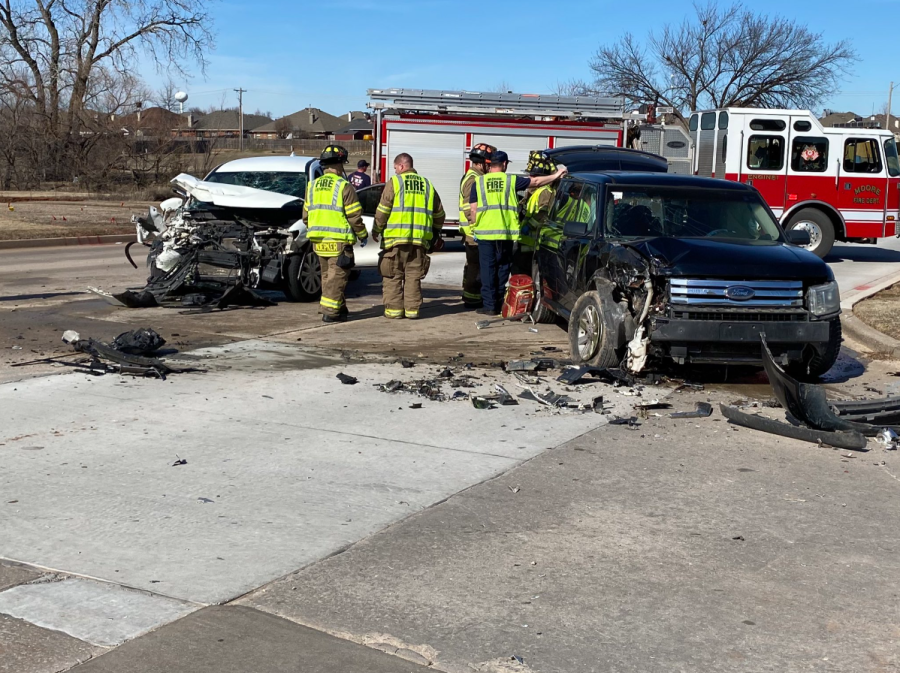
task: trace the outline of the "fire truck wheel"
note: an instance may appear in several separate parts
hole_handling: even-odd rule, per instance
[[[819,210],[811,208],[806,208],[800,210],[792,216],[786,228],[791,230],[798,229],[807,231],[810,237],[810,245],[802,246],[822,259],[831,251],[835,239],[834,225],[828,216]]]

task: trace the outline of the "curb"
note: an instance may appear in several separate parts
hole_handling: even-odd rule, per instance
[[[0,241],[0,250],[48,247],[53,247],[83,245],[96,245],[122,243],[127,243],[136,240],[135,234],[123,234],[119,235],[104,235],[34,239],[6,240]]]
[[[862,301],[895,284],[900,283],[900,272],[894,272],[878,279],[871,283],[849,292],[849,297],[841,300],[842,314],[841,318],[842,328],[845,335],[874,352],[887,354],[896,359],[900,359],[900,340],[895,339],[871,327],[858,318],[853,312],[853,307]]]

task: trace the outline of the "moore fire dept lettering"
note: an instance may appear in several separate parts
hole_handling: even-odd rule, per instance
[[[853,202],[859,204],[876,204],[880,202],[881,189],[871,185],[861,185],[854,190],[854,197]],[[863,197],[859,194],[866,193],[875,193],[875,197]]]

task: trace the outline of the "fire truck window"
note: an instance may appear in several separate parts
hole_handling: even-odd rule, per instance
[[[799,120],[794,123],[793,127],[795,131],[802,132],[807,132],[811,130],[812,126],[810,122],[806,121]]]
[[[761,131],[782,131],[786,129],[786,124],[783,120],[773,119],[755,119],[750,122],[750,130]]]
[[[718,129],[723,130],[727,130],[728,126],[729,116],[726,111],[719,112],[718,125]]]
[[[896,177],[900,176],[900,158],[898,158],[898,152],[896,142],[894,138],[888,138],[884,144],[886,162],[889,174],[892,177]]]
[[[755,135],[750,137],[748,144],[747,167],[754,170],[781,170],[784,165],[784,139],[779,136],[771,136]]]
[[[698,115],[695,114],[690,117],[689,126],[689,131],[696,131],[698,127]]]
[[[879,173],[883,170],[878,147],[876,139],[856,139],[850,138],[845,143],[843,168],[846,172],[861,173]]]
[[[798,172],[823,172],[827,169],[828,151],[828,139],[821,137],[796,137],[793,141],[791,155],[791,170]]]
[[[702,113],[700,123],[701,130],[714,130],[716,123],[716,115],[713,111],[709,113]]]

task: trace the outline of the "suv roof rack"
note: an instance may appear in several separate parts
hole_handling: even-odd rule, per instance
[[[447,113],[465,113],[526,116],[542,116],[570,118],[621,119],[625,116],[624,97],[579,97],[533,94],[528,94],[391,88],[387,89],[368,89],[367,93],[371,101],[366,105],[372,109],[392,108],[413,111],[433,111]]]

